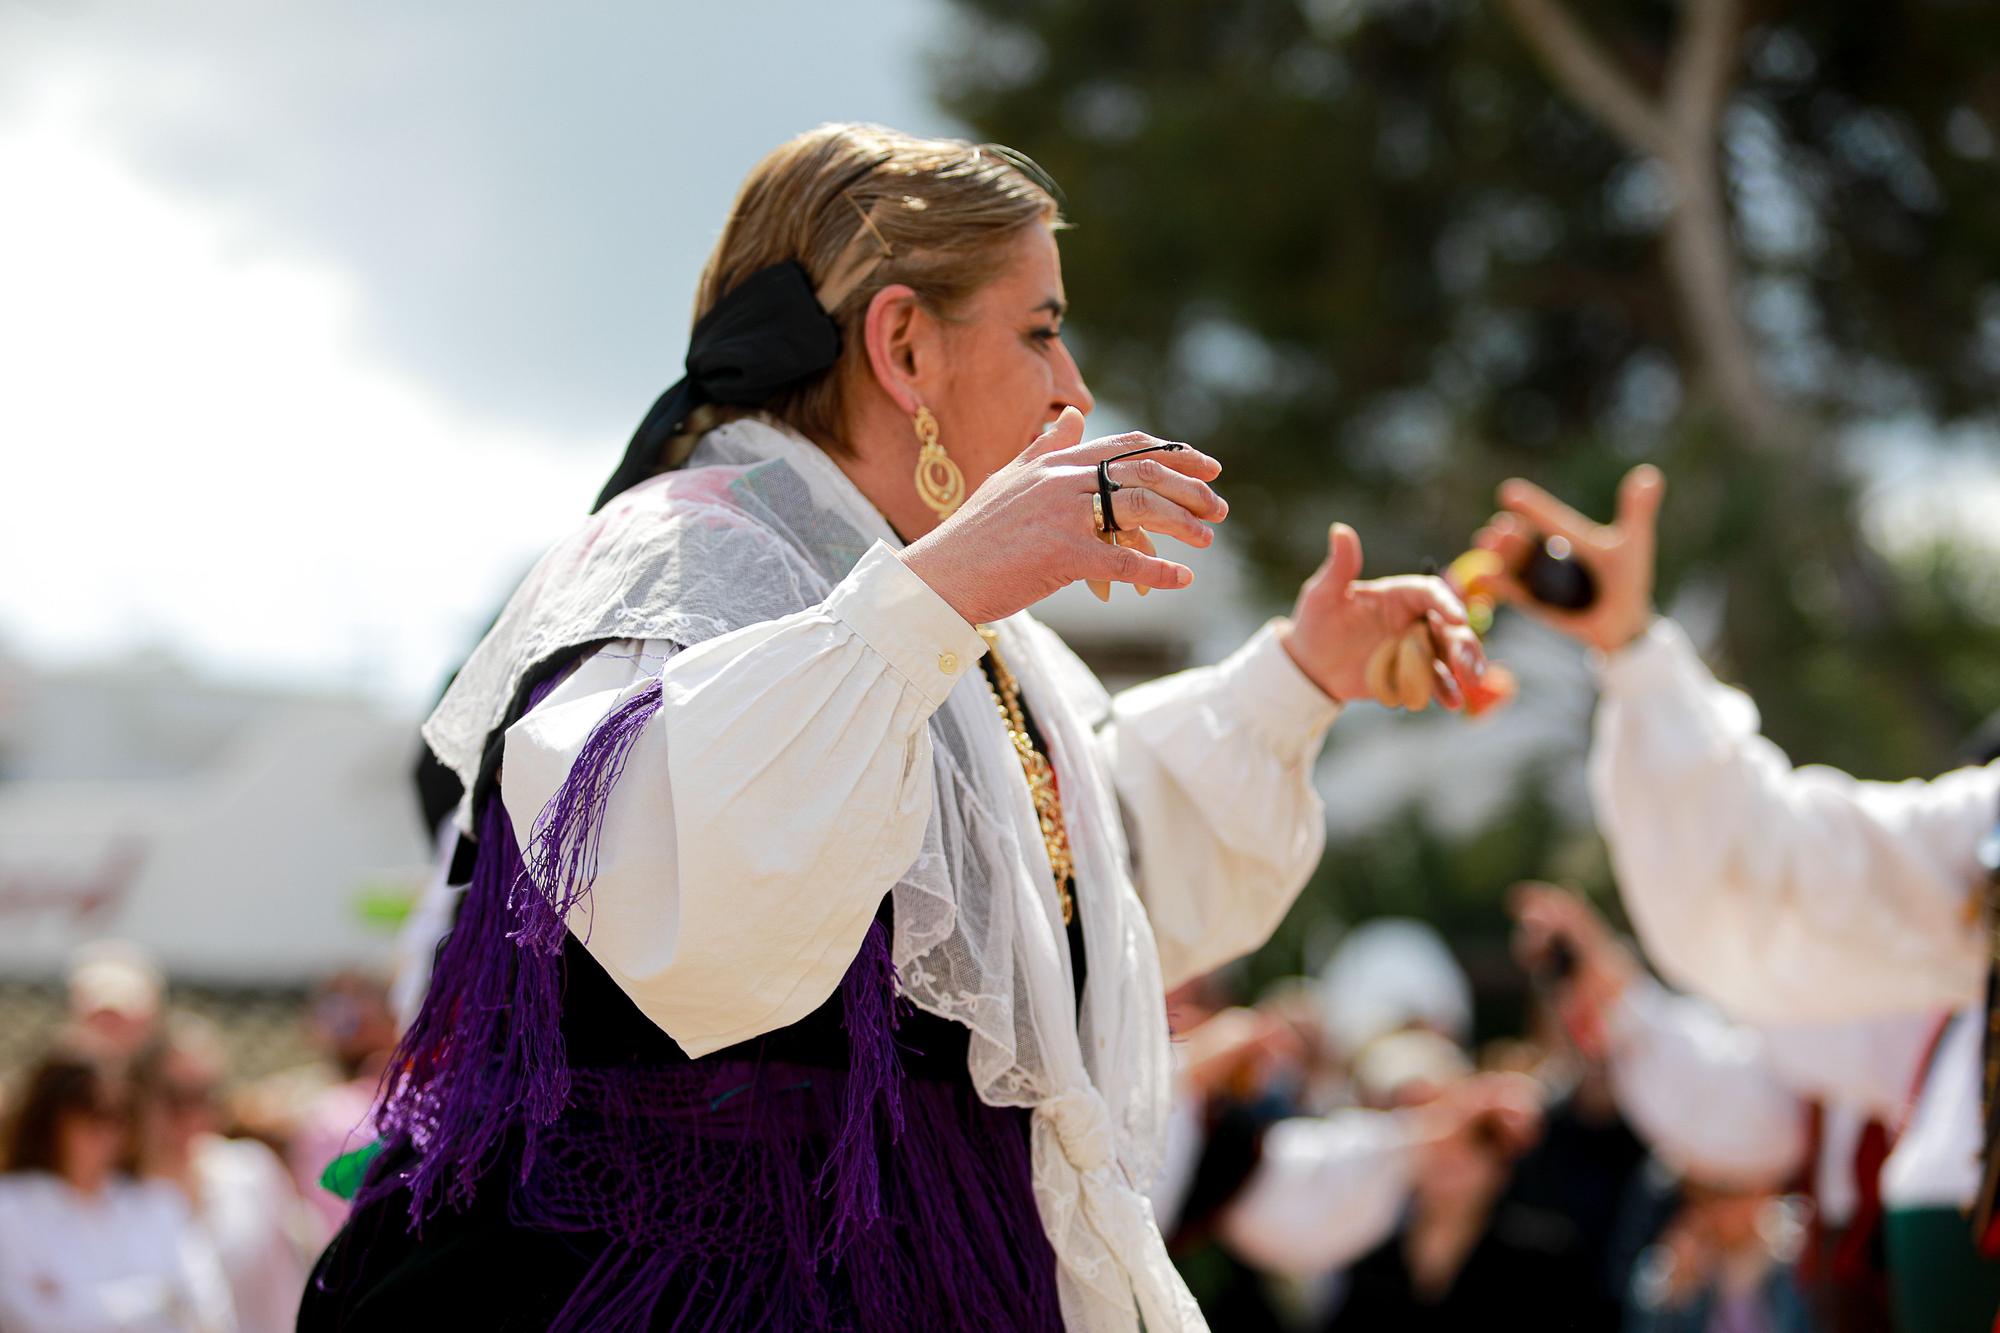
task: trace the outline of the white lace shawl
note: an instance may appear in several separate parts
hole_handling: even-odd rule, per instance
[[[969,1075],[987,1104],[1032,1108],[1032,1155],[1036,1204],[1059,1262],[1059,1286],[1067,1326],[1092,1333],[1204,1329],[1202,1315],[1171,1265],[1142,1188],[1158,1170],[1171,1067],[1156,943],[1135,890],[1113,782],[1098,755],[1093,727],[1109,713],[1105,692],[1053,633],[1024,613],[999,624],[998,649],[1021,682],[1061,780],[1090,970],[1081,1016],[1077,1014],[1039,826],[1017,761],[980,672],[969,673],[931,720],[934,800],[921,854],[893,887],[893,956],[908,1000],[970,1029]],[[876,540],[898,544],[889,526],[823,451],[789,430],[758,420],[741,420],[705,435],[685,468],[639,485],[593,516],[538,562],[423,729],[436,755],[471,786],[485,745],[528,670],[557,652],[606,639],[666,639],[684,647],[816,606]]]

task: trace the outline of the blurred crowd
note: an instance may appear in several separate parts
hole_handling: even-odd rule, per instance
[[[166,1333],[274,1333],[292,1328],[311,1260],[341,1222],[346,1204],[319,1182],[329,1164],[373,1139],[366,1126],[373,1094],[397,1027],[382,982],[360,974],[336,974],[316,989],[306,1015],[315,1063],[250,1083],[233,1078],[220,1035],[212,1024],[172,1008],[162,973],[144,952],[120,941],[101,941],[78,952],[68,969],[66,1023],[36,1058],[7,1078],[4,1138],[0,1138],[0,1328],[9,1333],[82,1333],[111,1329]]]
[[[1499,1309],[1532,1314],[1539,1327],[1643,1333],[1795,1333],[1888,1326],[1878,1236],[1886,1104],[1878,1115],[1801,1099],[1774,1075],[1788,1056],[1699,1000],[1667,992],[1583,897],[1546,885],[1522,885],[1510,896],[1515,952],[1530,997],[1522,1033],[1473,1045],[1474,989],[1443,939],[1421,921],[1382,918],[1353,928],[1317,976],[1279,982],[1248,1003],[1217,973],[1169,997],[1182,1073],[1154,1210],[1213,1328],[1250,1332],[1463,1328]],[[382,982],[356,973],[328,978],[306,1010],[316,1064],[250,1082],[233,1081],[216,1030],[169,1005],[161,973],[139,949],[109,940],[80,951],[69,970],[67,1026],[9,1083],[0,1177],[0,1328],[9,1332],[289,1330],[313,1257],[338,1227],[347,1204],[321,1177],[370,1142],[369,1111],[398,1023]],[[1930,1037],[1915,1020],[1864,1035],[1844,1057],[1883,1084],[1914,1079]]]
[[[1871,1169],[1881,1162],[1878,1125],[1871,1158],[1857,1126],[1832,1141],[1823,1108],[1800,1099],[1771,1078],[1758,1040],[1700,1001],[1666,992],[1583,897],[1546,885],[1520,885],[1510,897],[1515,950],[1530,996],[1524,1032],[1473,1046],[1472,986],[1442,939],[1417,920],[1381,919],[1352,929],[1318,976],[1279,983],[1244,1005],[1214,976],[1175,995],[1169,1008],[1183,1063],[1166,1169],[1153,1195],[1157,1217],[1213,1328],[1235,1330],[1462,1329],[1508,1311],[1542,1328],[1660,1333],[1771,1333],[1887,1327]]]

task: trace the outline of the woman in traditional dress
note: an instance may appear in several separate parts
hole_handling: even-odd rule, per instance
[[[1078,579],[1175,590],[1193,575],[1153,552],[1147,532],[1206,547],[1225,512],[1214,458],[1142,435],[1083,442],[1091,396],[1063,341],[1056,198],[1039,169],[1010,151],[845,124],[782,145],[749,175],[702,279],[685,380],[660,398],[592,516],[533,570],[425,727],[433,752],[463,783],[465,896],[425,1004],[390,1068],[381,1156],[306,1297],[302,1328],[430,1320],[449,1327],[714,1328],[1195,1329],[1202,1319],[1167,1258],[1145,1197],[1169,1101],[1164,989],[1256,947],[1284,914],[1322,849],[1322,812],[1309,779],[1321,738],[1381,642],[1428,620],[1425,661],[1439,699],[1453,704],[1482,664],[1455,600],[1434,579],[1359,580],[1360,544],[1343,525],[1295,608],[1225,661],[1112,696],[1025,607]]]

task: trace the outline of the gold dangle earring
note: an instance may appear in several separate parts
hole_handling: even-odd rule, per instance
[[[913,425],[920,447],[914,481],[919,498],[942,519],[950,517],[963,502],[966,492],[964,475],[939,442],[939,424],[928,407],[918,406]]]

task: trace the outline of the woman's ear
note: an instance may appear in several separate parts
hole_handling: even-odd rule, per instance
[[[919,384],[920,348],[932,322],[913,289],[904,284],[893,284],[876,293],[870,301],[865,318],[863,332],[870,370],[877,383],[906,415],[913,415],[924,400]]]

